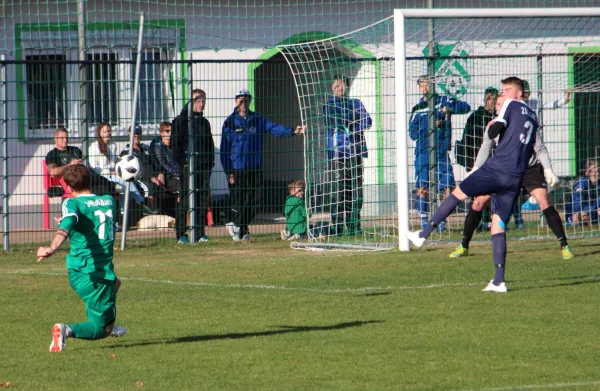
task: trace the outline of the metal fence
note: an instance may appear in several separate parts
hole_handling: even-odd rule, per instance
[[[102,122],[110,124],[112,131],[111,145],[119,156],[128,142],[127,134],[131,119],[135,55],[128,49],[87,53],[85,62],[78,60],[76,52],[37,51],[26,55],[20,60],[2,60],[0,64],[1,84],[0,92],[2,161],[2,232],[5,250],[12,246],[31,246],[50,239],[57,224],[53,219],[60,216],[61,202],[70,194],[62,192],[60,178],[49,175],[46,166],[47,154],[56,147],[55,132],[61,126],[68,130],[68,145],[81,149],[85,163],[92,167],[97,159],[93,152],[97,125]],[[171,122],[185,110],[194,89],[202,89],[207,95],[204,115],[210,124],[215,150],[214,166],[210,179],[209,214],[192,216],[208,223],[206,233],[210,238],[228,234],[224,226],[229,218],[227,214],[230,187],[221,163],[220,145],[224,121],[234,111],[236,94],[242,89],[248,89],[252,95],[251,109],[275,123],[294,128],[301,123],[295,86],[287,64],[277,55],[249,60],[231,58],[233,53],[222,52],[203,55],[203,59],[176,60],[179,54],[148,48],[143,53],[136,122],[142,127],[141,142],[147,146],[159,137],[160,122]],[[289,180],[304,178],[303,137],[274,137],[265,133],[262,154],[262,179],[258,185],[258,197],[254,203],[256,215],[250,228],[252,234],[277,233],[284,228],[283,211]],[[129,238],[151,241],[176,240],[172,219],[179,204],[166,190],[158,187],[154,195],[155,201],[145,201],[146,207],[132,201]],[[159,216],[147,214],[147,206],[159,210]],[[193,213],[199,213],[205,206],[197,205]],[[154,152],[150,151],[151,158],[155,160]]]

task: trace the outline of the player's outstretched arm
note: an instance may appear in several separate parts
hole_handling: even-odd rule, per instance
[[[571,101],[572,97],[572,91],[568,88],[565,92],[563,99],[558,99],[551,101],[546,101],[542,102],[542,105],[541,105],[543,109],[557,109],[562,107],[566,105]]]
[[[65,229],[59,228],[57,231],[53,240],[51,243],[50,247],[39,247],[37,251],[37,258],[38,256],[37,263],[41,262],[45,259],[53,255],[67,239],[69,235]]]

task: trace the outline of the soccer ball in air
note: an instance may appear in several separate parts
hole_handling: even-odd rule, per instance
[[[116,165],[115,169],[118,177],[125,181],[131,182],[139,178],[142,172],[142,168],[140,162],[135,156],[131,155],[124,155],[121,159]]]

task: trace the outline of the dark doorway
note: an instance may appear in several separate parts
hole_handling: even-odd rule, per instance
[[[577,175],[581,175],[585,170],[585,163],[587,159],[598,158],[598,151],[600,144],[600,128],[597,126],[600,119],[600,92],[594,91],[592,92],[579,92],[574,94],[574,100],[575,118],[574,116],[576,159]],[[587,53],[585,54],[575,54],[573,60],[573,71],[574,87],[581,86],[588,83],[600,82],[600,53]]]
[[[294,128],[301,123],[301,117],[296,89],[293,76],[282,54],[277,54],[255,69],[254,76],[255,83],[254,88],[255,94],[253,98],[256,111],[273,122]],[[304,139],[301,135],[288,138],[272,137],[265,134],[263,160],[264,186],[262,213],[283,213],[283,207],[287,193],[287,183],[292,179],[304,179]]]

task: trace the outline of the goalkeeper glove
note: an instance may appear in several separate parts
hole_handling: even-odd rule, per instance
[[[553,187],[557,185],[560,181],[558,177],[553,173],[552,169],[544,169],[544,174],[546,182],[548,186]]]
[[[472,170],[467,172],[466,177],[465,175],[465,179],[477,170],[480,168],[477,166],[473,166]]]

